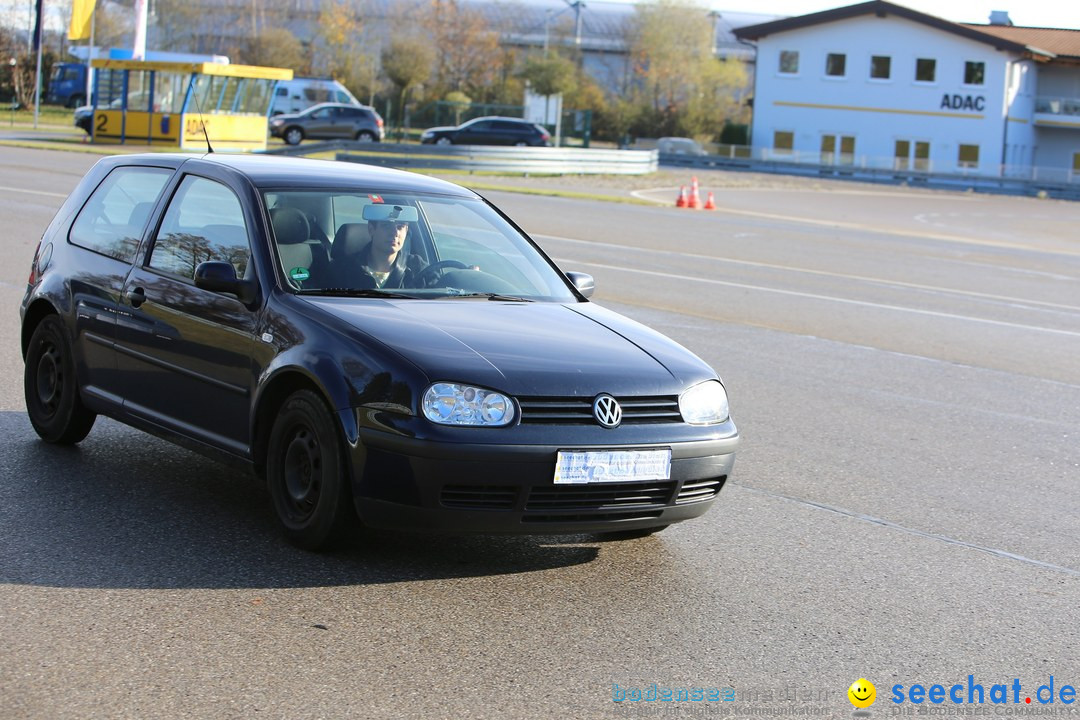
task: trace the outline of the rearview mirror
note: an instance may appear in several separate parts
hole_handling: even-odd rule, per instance
[[[595,290],[595,283],[592,275],[580,272],[566,272],[567,277],[582,296],[589,299]]]
[[[233,293],[242,303],[249,304],[256,298],[256,284],[252,281],[244,280],[237,278],[235,268],[231,263],[222,261],[207,261],[199,263],[195,270],[194,281],[196,287],[213,292]]]

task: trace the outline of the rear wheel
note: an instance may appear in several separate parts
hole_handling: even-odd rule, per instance
[[[364,130],[357,133],[356,137],[356,141],[366,143],[375,141],[374,135],[368,131]]]
[[[73,356],[66,329],[58,316],[50,315],[42,320],[34,332],[27,352],[24,373],[24,391],[28,415],[34,429],[43,440],[57,444],[74,444],[86,438],[97,416],[85,408],[80,397]]]
[[[518,141],[515,145],[515,146],[520,147],[524,147],[528,146],[528,143],[524,141]]]
[[[309,390],[299,390],[289,397],[280,410],[272,428],[266,462],[268,489],[288,540],[296,546],[311,550],[322,549],[336,540],[354,515],[351,509],[351,495],[344,473],[342,446],[333,416],[321,397]]]
[[[294,127],[290,127],[283,133],[283,138],[286,143],[292,145],[298,145],[304,138],[304,133],[300,128]]]

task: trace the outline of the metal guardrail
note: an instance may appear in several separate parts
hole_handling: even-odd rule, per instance
[[[656,171],[659,166],[657,151],[566,148],[477,146],[447,146],[383,143],[363,143],[341,140],[268,149],[267,154],[301,155],[334,152],[336,160],[400,168],[434,169],[467,172],[501,172],[547,174],[648,174]]]
[[[765,173],[842,179],[891,184],[901,184],[938,189],[965,190],[1045,197],[1070,200],[1080,200],[1080,182],[1063,182],[1046,179],[935,172],[904,169],[861,167],[850,165],[827,165],[746,158],[733,158],[715,155],[695,156],[680,154],[661,154],[659,160],[661,166],[699,169],[740,170]]]
[[[529,148],[473,146],[441,146],[389,143],[362,143],[340,140],[288,146],[266,150],[268,154],[301,155],[334,152],[337,160],[398,168],[433,169],[463,172],[498,172],[546,174],[647,174],[658,170],[660,166],[698,169],[737,170],[800,176],[833,178],[888,184],[903,184],[931,188],[974,191],[1080,200],[1080,182],[1063,182],[1047,179],[930,172],[844,165],[828,165],[722,155],[661,154],[656,150],[620,150],[565,148]]]

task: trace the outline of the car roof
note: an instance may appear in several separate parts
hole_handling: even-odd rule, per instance
[[[533,124],[523,118],[504,116],[483,116],[481,117],[474,118],[468,121],[470,123],[480,121],[492,120],[507,121],[532,125]]]
[[[303,111],[305,113],[324,107],[334,107],[357,108],[368,110],[372,110],[373,108],[369,106],[350,103],[324,102],[312,106]]]
[[[210,153],[199,155],[172,153],[150,153],[146,154],[113,156],[100,161],[112,165],[137,164],[143,165],[177,167],[186,162],[211,163],[230,168],[246,176],[256,187],[301,189],[328,188],[354,188],[388,193],[393,192],[416,192],[479,198],[477,194],[457,184],[415,173],[357,163],[263,154],[237,153]]]

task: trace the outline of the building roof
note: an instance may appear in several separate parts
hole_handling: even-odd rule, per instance
[[[981,25],[964,23],[963,25],[983,33],[1006,39],[1052,53],[1060,59],[1070,59],[1080,62],[1080,30],[1032,27],[1023,27],[1007,25]]]
[[[894,15],[972,40],[988,44],[999,50],[1006,50],[1030,55],[1040,60],[1051,60],[1055,55],[1052,51],[1025,43],[1019,37],[1015,38],[1002,34],[987,32],[987,28],[1012,30],[1007,26],[968,25],[950,21],[883,0],[869,0],[871,1],[734,29],[734,35],[741,40],[756,40],[769,35],[867,15],[883,17]]]

